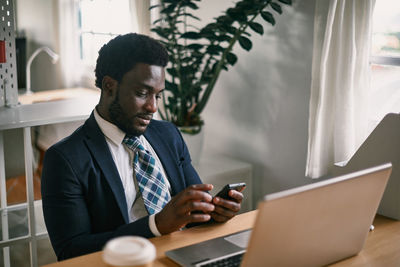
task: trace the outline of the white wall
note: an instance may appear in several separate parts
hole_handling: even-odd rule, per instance
[[[27,60],[36,49],[42,46],[47,46],[59,54],[58,33],[57,5],[58,1],[50,0],[14,0],[16,9],[16,26],[18,31],[24,31],[27,39]],[[42,52],[34,60],[31,66],[31,87],[33,91],[38,91],[56,89],[61,87],[60,70],[60,66],[59,62],[54,65],[51,63],[51,59],[47,54]]]
[[[255,196],[256,201],[265,194],[278,191],[311,182],[309,178],[304,178],[307,148],[309,99],[310,93],[314,10],[315,0],[307,1],[294,1],[294,5],[284,7],[284,14],[276,16],[276,24],[273,28],[260,18],[258,22],[262,23],[266,32],[262,37],[255,33],[252,34],[253,48],[250,52],[246,52],[237,45],[234,50],[239,59],[235,66],[221,75],[203,115],[205,123],[205,146],[204,153],[216,152],[252,163],[254,168]],[[201,13],[195,13],[204,20],[217,16],[233,2],[229,0],[220,1],[202,1]]]
[[[16,19],[16,30],[20,31],[24,31],[27,39],[27,60],[34,51],[41,46],[46,45],[58,53],[58,43],[57,39],[58,31],[58,26],[56,17],[57,1],[49,0],[14,0],[13,6]],[[31,66],[31,87],[33,91],[40,91],[61,88],[59,63],[52,65],[50,58],[47,54],[42,52],[36,57]],[[24,174],[23,145],[19,140],[22,140],[22,129],[12,129],[4,132],[6,163],[5,165],[7,177],[14,177]]]

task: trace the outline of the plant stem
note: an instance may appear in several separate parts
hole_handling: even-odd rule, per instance
[[[176,64],[175,68],[177,73],[179,83],[177,84],[178,90],[181,94],[182,95],[183,90],[182,85],[181,64],[181,50],[177,40],[176,33],[177,32],[173,32],[172,35],[172,42],[175,44],[176,48],[176,53],[173,53],[174,59],[175,57]],[[181,102],[177,104],[181,106],[180,107],[177,115],[176,122],[178,125],[182,125],[184,120],[184,116],[186,112],[186,104],[184,100],[183,102],[183,98],[180,98]],[[173,18],[174,19],[169,20],[170,26],[171,29],[175,24],[176,26],[176,21],[180,14],[181,5],[179,3],[177,7],[178,10]]]
[[[230,41],[228,46],[224,51],[221,57],[221,59],[218,63],[214,73],[214,75],[212,79],[208,85],[200,101],[196,107],[195,110],[196,113],[199,114],[201,113],[207,103],[216,82],[222,69],[224,62],[226,59],[227,54],[231,51],[233,46],[238,39],[248,26],[250,22],[252,22],[269,3],[271,1],[268,1],[260,10],[258,13],[253,16],[250,20],[245,23],[241,24],[237,30],[234,36]]]
[[[166,106],[165,91],[162,91],[162,98],[163,104],[165,115],[162,113],[160,109],[159,110],[160,115],[163,120],[165,120],[170,121],[170,117],[168,113],[168,108]]]
[[[162,120],[166,120],[164,115],[161,110],[162,109],[158,109],[158,112]]]

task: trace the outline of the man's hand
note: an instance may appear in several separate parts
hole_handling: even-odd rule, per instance
[[[225,222],[232,218],[239,212],[241,207],[241,203],[243,199],[243,195],[241,192],[234,190],[230,190],[228,194],[231,199],[230,200],[221,198],[219,197],[215,197],[212,202],[213,203],[215,204],[215,209],[212,213],[211,211],[211,216],[215,221],[220,222]]]
[[[167,234],[176,231],[190,223],[197,222],[208,222],[211,218],[210,214],[215,208],[212,203],[212,196],[206,192],[212,190],[213,185],[209,184],[198,184],[196,185],[192,185],[187,188],[172,198],[168,204],[155,216],[155,220],[157,228],[161,234]],[[203,211],[199,213],[194,213],[194,211]]]

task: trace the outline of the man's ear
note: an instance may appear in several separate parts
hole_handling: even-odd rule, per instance
[[[106,95],[110,96],[114,96],[117,90],[118,86],[118,82],[110,76],[107,75],[103,77],[102,84],[102,90]]]

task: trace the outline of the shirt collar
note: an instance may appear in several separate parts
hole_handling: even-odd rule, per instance
[[[125,132],[124,132],[115,125],[107,121],[101,117],[96,108],[94,110],[94,116],[96,121],[104,135],[114,143],[117,145],[121,144],[125,136]]]

